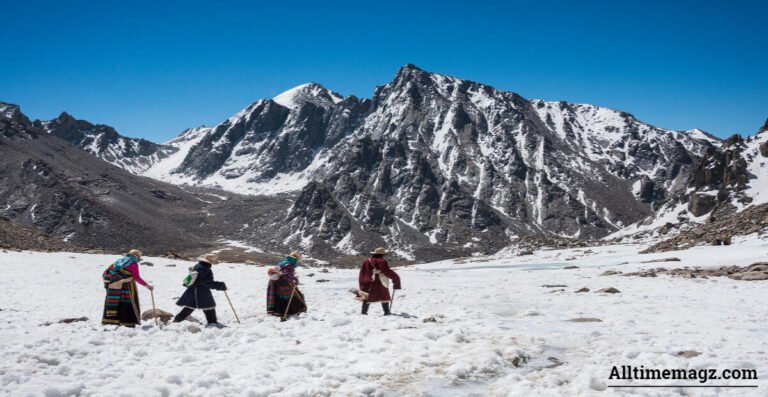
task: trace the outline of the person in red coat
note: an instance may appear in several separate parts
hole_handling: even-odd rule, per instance
[[[390,269],[388,263],[383,257],[387,253],[385,248],[380,247],[373,250],[371,257],[364,261],[360,270],[359,277],[359,288],[362,299],[363,297],[362,310],[362,314],[366,316],[371,303],[381,302],[385,315],[390,315],[390,304],[391,298],[389,290],[389,281],[392,280],[394,289],[397,290],[401,289],[400,279],[397,273]]]

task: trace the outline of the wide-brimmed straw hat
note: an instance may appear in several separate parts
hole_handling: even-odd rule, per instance
[[[140,260],[143,256],[143,254],[140,250],[136,249],[132,249],[127,253],[129,254],[138,257]]]
[[[292,257],[298,260],[301,259],[301,254],[299,252],[295,251],[292,251],[288,256]]]
[[[203,262],[205,262],[213,265],[214,264],[218,264],[219,262],[218,256],[214,253],[208,253],[198,258],[198,261]]]
[[[377,248],[371,252],[370,253],[372,254],[385,255],[387,252],[385,248],[383,247],[379,247]]]

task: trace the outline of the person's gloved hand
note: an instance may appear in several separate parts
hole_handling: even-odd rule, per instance
[[[151,291],[155,290],[154,289],[154,286],[150,284],[149,283],[146,287]]]
[[[228,288],[227,287],[225,283],[223,281],[221,284],[221,287],[223,291],[227,291]]]

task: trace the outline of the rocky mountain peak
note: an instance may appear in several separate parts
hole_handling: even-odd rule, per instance
[[[426,76],[430,75],[430,73],[412,64],[407,64],[398,69],[393,82],[406,81],[420,78]]]
[[[738,134],[734,134],[728,138],[723,141],[722,142],[721,148],[725,150],[726,149],[736,148],[741,147],[744,145],[744,140],[742,136]]]
[[[764,124],[757,133],[758,134],[760,134],[764,132],[768,131],[768,118],[767,118]]]
[[[409,63],[408,63],[399,68],[397,74],[409,71],[419,71],[424,72],[424,70],[413,64]]]
[[[37,124],[45,129],[51,135],[56,136],[76,145],[80,145],[85,140],[91,142],[95,141],[97,137],[102,137],[99,140],[99,145],[103,145],[120,137],[116,130],[110,126],[101,124],[95,125],[85,120],[80,120],[63,111],[57,118],[46,122],[36,121]]]
[[[325,107],[330,107],[342,101],[344,97],[337,93],[330,91],[318,83],[311,82],[297,86],[282,93],[272,98],[272,101],[290,109],[295,110],[307,103],[311,103],[318,106]]]
[[[63,123],[72,123],[76,122],[76,120],[73,116],[66,112],[62,112],[56,119],[58,122]]]
[[[2,102],[0,102],[0,136],[19,138],[35,138],[39,131],[37,128],[33,128],[31,121],[22,113],[18,105]]]
[[[19,105],[17,105],[4,102],[0,102],[0,118],[12,119],[13,120],[20,120],[23,118],[27,118],[21,113]]]
[[[428,103],[430,99],[450,91],[454,85],[461,80],[451,77],[428,72],[411,64],[409,64],[400,68],[392,81],[382,86],[377,87],[373,97],[374,107],[387,107],[396,104],[420,106],[424,105],[425,99]]]

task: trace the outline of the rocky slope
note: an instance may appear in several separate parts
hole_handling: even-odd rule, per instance
[[[653,214],[631,226],[611,236],[622,238],[644,238],[656,236],[669,241],[659,244],[666,246],[678,246],[674,241],[678,233],[682,233],[678,240],[700,242],[725,236],[742,235],[744,230],[754,230],[751,214],[763,204],[768,203],[768,136],[764,125],[755,135],[744,138],[739,135],[735,135],[723,141],[721,145],[708,148],[691,170],[684,188],[677,191]],[[709,228],[704,235],[690,235],[699,229],[698,225],[722,220],[724,226],[718,228],[714,238]]]
[[[731,212],[710,218],[701,224],[685,224],[680,226],[683,230],[676,234],[659,242],[649,248],[644,252],[659,252],[689,248],[698,245],[721,245],[725,243],[729,244],[735,236],[743,236],[758,233],[765,238],[765,231],[768,227],[768,203],[748,207],[740,212]]]
[[[233,194],[181,187],[134,175],[99,159],[38,127],[22,114],[18,106],[0,103],[0,216],[4,216],[8,239],[23,235],[27,227],[46,237],[32,248],[43,249],[55,248],[50,239],[58,240],[63,245],[102,249],[112,252],[122,252],[131,247],[140,247],[148,254],[162,254],[171,251],[189,255],[224,246],[218,241],[225,237],[234,238],[244,228],[243,223],[233,219],[262,219],[266,222],[273,222],[280,218],[274,207],[285,208],[285,199],[268,197],[246,197]],[[282,251],[283,247],[275,245],[276,250]]]
[[[66,251],[71,252],[82,251],[82,249],[72,244],[53,237],[48,236],[31,227],[26,226],[13,221],[6,217],[0,215],[0,249],[58,251]]]

